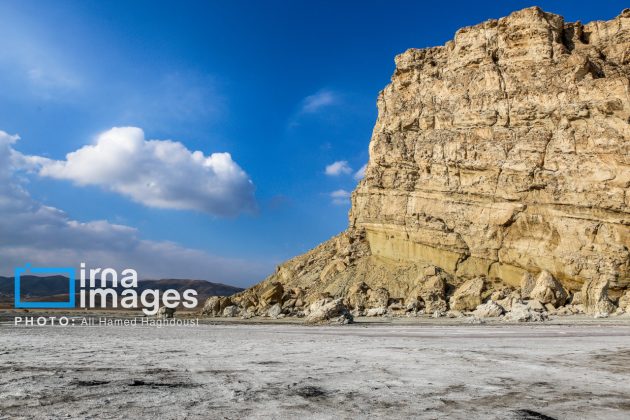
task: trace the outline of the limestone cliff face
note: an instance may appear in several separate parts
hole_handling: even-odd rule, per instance
[[[372,254],[403,261],[426,260],[457,276],[487,275],[517,286],[524,272],[548,271],[570,288],[576,289],[589,279],[605,277],[613,289],[626,288],[630,282],[630,9],[608,22],[565,23],[562,17],[532,7],[502,18],[459,30],[454,39],[442,47],[409,50],[396,57],[396,69],[390,85],[378,96],[379,115],[370,145],[370,159],[366,176],[353,195],[350,227],[365,229]]]
[[[470,278],[482,276],[490,283],[519,287],[523,278],[547,270],[572,293],[591,281],[606,286],[614,301],[630,283],[630,9],[608,22],[567,23],[559,16],[531,7],[502,18],[459,30],[453,40],[440,47],[409,50],[396,57],[396,69],[391,82],[378,96],[378,118],[373,132],[366,175],[353,194],[348,231],[279,267],[276,273],[249,292],[254,294],[275,282],[311,293],[347,294],[353,284],[363,281],[372,289],[385,287],[391,297],[418,296],[417,290],[436,273],[430,266],[437,266],[451,288]]]

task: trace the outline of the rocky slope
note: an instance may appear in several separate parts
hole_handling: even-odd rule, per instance
[[[353,194],[348,230],[307,253],[282,264],[272,276],[256,286],[223,303],[237,306],[239,313],[262,314],[275,305],[274,313],[295,314],[322,297],[345,297],[347,305],[356,311],[378,308],[404,311],[409,305],[432,311],[471,310],[484,302],[511,299],[501,308],[509,310],[513,301],[523,302],[535,290],[536,302],[556,308],[568,304],[590,313],[609,313],[630,300],[625,294],[630,284],[630,8],[611,21],[566,23],[562,17],[534,7],[515,12],[509,16],[458,30],[453,40],[440,47],[408,50],[395,58],[396,68],[391,82],[378,96],[378,117],[369,147],[370,159],[365,176]],[[220,315],[220,306],[215,299],[205,312]]]

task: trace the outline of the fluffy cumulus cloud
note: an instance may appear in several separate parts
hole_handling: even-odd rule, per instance
[[[142,278],[184,277],[205,279],[241,285],[248,285],[261,278],[272,268],[270,264],[214,256],[203,251],[184,247],[171,242],[144,240],[136,228],[100,220],[83,222],[72,219],[62,210],[44,205],[31,197],[24,187],[23,171],[32,170],[42,164],[42,158],[22,155],[12,147],[19,138],[0,131],[0,274],[10,274],[15,267],[30,261],[33,265],[76,266],[84,260],[89,266],[112,267],[118,269],[134,267]],[[208,164],[216,171],[233,170],[231,160],[211,160]],[[109,170],[94,162],[97,166],[87,179],[99,179]],[[108,162],[121,170],[131,170],[113,158]],[[65,165],[51,162],[48,170],[65,170]],[[68,169],[69,173],[79,173],[81,166]],[[137,140],[141,139],[141,133],[136,132]],[[142,146],[143,142],[137,142],[134,147]],[[182,152],[176,144],[173,150]],[[179,157],[185,159],[185,153]]]
[[[355,180],[360,180],[365,177],[365,172],[367,168],[367,163],[365,164],[355,172],[354,177]]]
[[[137,202],[150,207],[195,210],[219,216],[230,216],[255,210],[254,185],[248,176],[232,158],[229,153],[213,153],[207,156],[200,151],[190,151],[181,143],[168,140],[146,140],[142,130],[135,127],[112,128],[99,136],[94,144],[85,146],[67,155],[65,160],[60,161],[41,158],[31,158],[32,162],[39,165],[39,176],[70,180],[78,185],[96,185],[123,195]]]
[[[352,170],[347,161],[337,161],[325,167],[325,174],[329,176],[338,176],[344,174],[351,174]]]
[[[339,205],[343,205],[348,204],[350,199],[351,193],[343,189],[339,189],[330,193],[330,196],[332,200],[333,204]]]

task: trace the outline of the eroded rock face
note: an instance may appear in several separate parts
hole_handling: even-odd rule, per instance
[[[391,82],[378,97],[379,115],[370,145],[370,159],[364,179],[353,194],[350,226],[364,228],[373,254],[396,260],[430,262],[457,276],[489,275],[517,287],[524,273],[546,270],[569,289],[578,290],[584,282],[605,276],[611,280],[610,289],[621,290],[630,284],[630,105],[628,94],[630,67],[630,9],[609,22],[565,23],[562,17],[531,7],[504,18],[461,29],[446,46],[423,49],[411,49],[396,57],[396,69]]]
[[[280,304],[282,314],[304,316],[309,304],[322,299],[346,298],[346,304],[355,311],[372,313],[410,306],[407,311],[444,314],[449,310],[471,311],[490,299],[494,291],[507,291],[492,298],[505,310],[515,312],[514,320],[538,320],[544,318],[520,301],[531,297],[550,310],[562,306],[572,295],[571,306],[592,313],[610,313],[630,285],[630,8],[608,22],[566,23],[562,17],[532,7],[461,30],[445,46],[408,50],[395,58],[396,68],[390,84],[380,93],[377,103],[379,113],[369,147],[370,157],[365,176],[353,194],[348,230],[278,267],[274,274],[254,287],[231,298],[244,314],[265,314],[270,305]],[[479,286],[481,280],[483,286],[460,291],[461,285]]]

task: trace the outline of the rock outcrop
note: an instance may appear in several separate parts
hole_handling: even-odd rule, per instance
[[[378,115],[369,148],[370,157],[365,176],[353,193],[348,230],[310,251],[279,266],[274,274],[260,284],[232,297],[232,301],[259,314],[269,305],[292,298],[291,306],[282,308],[283,314],[300,316],[309,304],[324,297],[345,298],[349,308],[363,311],[374,308],[392,313],[413,303],[413,312],[444,313],[449,309],[468,311],[489,300],[491,293],[509,288],[515,291],[502,297],[502,308],[516,310],[515,320],[539,320],[545,317],[519,300],[534,297],[551,310],[574,298],[574,307],[591,313],[610,312],[630,284],[630,8],[610,21],[568,23],[560,16],[532,7],[501,18],[458,30],[453,40],[440,47],[408,50],[395,58],[396,68],[391,82],[378,96]],[[300,289],[291,297],[286,294],[290,289]]]
[[[552,277],[550,273],[546,271],[542,271],[535,281],[534,287],[529,294],[530,298],[538,300],[543,304],[549,304],[555,307],[563,306],[567,300],[568,296],[562,285]]]
[[[524,273],[546,270],[570,289],[578,290],[584,282],[606,277],[617,295],[630,284],[630,103],[628,90],[630,70],[630,9],[609,22],[565,23],[562,17],[531,7],[504,18],[459,30],[452,41],[442,47],[409,50],[396,58],[396,69],[391,83],[378,98],[379,115],[370,146],[370,159],[365,176],[353,196],[350,226],[365,229],[372,254],[399,261],[429,261],[455,276],[489,275],[517,287]]]

